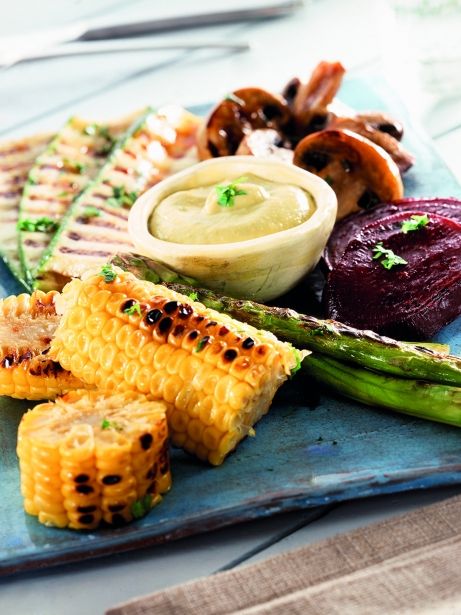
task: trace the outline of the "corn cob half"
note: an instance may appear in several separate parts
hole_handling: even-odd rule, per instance
[[[32,295],[24,294],[9,297],[0,301],[0,394],[21,399],[39,400],[44,399],[51,399],[70,390],[86,386],[69,372],[64,370],[60,364],[50,359],[47,355],[52,337],[58,324],[59,319],[55,307],[56,292],[44,293],[36,290]]]
[[[215,465],[221,464],[227,454],[251,431],[252,427],[268,410],[275,392],[300,361],[303,355],[271,334],[241,323],[192,301],[188,297],[149,282],[140,281],[131,274],[105,266],[100,274],[74,280],[64,288],[59,309],[64,314],[52,343],[51,355],[75,375],[89,384],[114,390],[135,390],[166,402],[170,432],[174,444]]]
[[[168,453],[168,435],[164,404],[147,400],[145,396],[132,392],[115,395],[109,392],[79,390],[71,392],[53,402],[41,404],[24,415],[19,426],[17,451],[20,463],[21,487],[26,512],[37,517],[45,525],[78,529],[93,529],[103,521],[112,525],[120,525],[142,516],[158,503],[171,484]]]

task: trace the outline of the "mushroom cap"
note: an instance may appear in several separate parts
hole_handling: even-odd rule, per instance
[[[386,151],[366,138],[347,130],[325,130],[307,136],[296,146],[293,163],[311,172],[326,180],[336,193],[338,200],[338,209],[337,220],[362,209],[368,209],[381,202],[401,198],[403,194],[403,186],[398,167]]]
[[[289,130],[292,119],[292,114],[285,100],[281,96],[275,95],[260,88],[243,88],[234,91],[214,108],[210,114],[198,138],[198,152],[201,160],[210,158],[235,154],[244,136],[256,129],[271,128],[283,134],[285,130]]]

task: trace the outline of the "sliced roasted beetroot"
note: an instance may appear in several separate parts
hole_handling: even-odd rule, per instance
[[[392,215],[368,225],[349,243],[341,259],[328,278],[324,294],[324,299],[329,317],[360,329],[370,329],[378,333],[406,340],[422,340],[431,338],[439,329],[450,322],[461,313],[461,225],[455,221],[435,214],[429,214],[429,224],[406,234],[402,232],[402,223],[410,218],[409,211]],[[372,250],[379,244],[405,260],[408,264],[398,264],[387,270],[383,265],[384,258],[372,258],[377,253]],[[415,209],[411,214],[422,215],[426,212]]]
[[[323,257],[327,268],[331,270],[335,267],[342,256],[349,242],[367,225],[388,216],[401,211],[417,210],[427,213],[434,213],[454,220],[461,224],[461,200],[454,198],[406,198],[387,203],[382,203],[369,210],[352,214],[337,223],[325,249]]]

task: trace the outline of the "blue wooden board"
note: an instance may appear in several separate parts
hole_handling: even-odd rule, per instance
[[[406,490],[461,483],[461,433],[458,429],[386,412],[327,396],[318,397],[302,377],[282,387],[268,416],[257,425],[256,436],[241,443],[235,453],[219,468],[211,468],[178,450],[172,452],[173,488],[160,505],[145,518],[125,528],[84,533],[46,528],[23,512],[15,450],[17,425],[24,410],[32,404],[3,398],[0,402],[0,573],[5,574],[128,550],[238,522],[290,510],[354,498]],[[341,91],[341,100],[359,109],[387,109],[403,120],[407,129],[405,143],[418,159],[416,165],[405,177],[407,196],[461,196],[461,188],[438,156],[428,138],[411,126],[411,121],[381,80],[348,78]],[[438,339],[450,343],[453,354],[461,354],[461,318],[439,333]],[[0,277],[2,294],[17,292],[19,288],[3,268]]]

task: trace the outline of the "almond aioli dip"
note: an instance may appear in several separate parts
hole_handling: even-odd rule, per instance
[[[246,174],[243,178],[225,179],[218,184],[200,186],[175,192],[164,198],[155,208],[150,219],[149,226],[150,234],[163,241],[186,244],[221,244],[249,240],[279,232],[300,225],[309,219],[316,209],[313,197],[306,191],[294,185],[266,180],[252,174]]]

